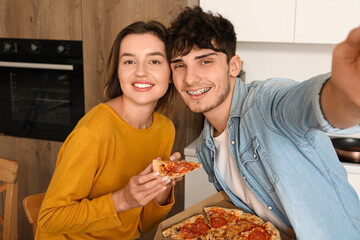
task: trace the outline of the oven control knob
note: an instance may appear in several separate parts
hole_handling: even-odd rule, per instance
[[[66,48],[62,45],[59,45],[57,48],[57,52],[59,53],[63,53],[65,49]]]
[[[11,49],[11,44],[6,42],[4,44],[4,50],[5,52],[9,52]]]
[[[4,42],[3,46],[4,52],[8,52],[8,53],[12,52],[16,53],[17,51],[17,46],[16,42]]]
[[[32,52],[37,53],[40,51],[40,45],[37,43],[31,43],[30,48]]]

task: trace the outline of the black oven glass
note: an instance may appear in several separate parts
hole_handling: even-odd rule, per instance
[[[0,133],[6,135],[59,141],[63,141],[71,131],[79,120],[84,114],[84,100],[82,46],[82,41],[39,40],[29,39],[0,39]]]

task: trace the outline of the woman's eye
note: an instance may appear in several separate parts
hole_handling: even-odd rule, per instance
[[[123,63],[125,64],[134,64],[135,62],[131,60],[128,60]]]
[[[151,59],[150,64],[159,64],[161,62],[157,60],[152,60]]]

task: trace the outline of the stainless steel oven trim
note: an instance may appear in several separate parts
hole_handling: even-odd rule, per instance
[[[19,62],[1,61],[0,62],[0,67],[11,67],[26,68],[41,69],[60,70],[72,71],[74,70],[74,66],[73,65],[63,64],[55,64],[37,63]]]

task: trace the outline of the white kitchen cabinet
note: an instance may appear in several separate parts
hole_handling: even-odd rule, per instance
[[[234,26],[238,41],[265,42],[292,42],[294,34],[294,26],[295,0],[221,0],[223,1],[215,0],[200,0],[200,5],[205,12],[209,10],[215,13],[219,13],[224,17],[230,20]]]
[[[360,24],[360,0],[346,0],[342,1],[336,0],[256,0],[249,1],[245,0],[200,0],[200,6],[206,11],[210,11],[219,13],[231,21],[234,25],[238,41],[247,42],[277,42],[300,43],[324,43],[335,44],[340,42],[345,39],[349,31]]]
[[[328,43],[332,44],[341,42],[346,38],[350,30],[360,25],[360,0],[345,0],[341,1],[337,0],[297,0],[296,9],[295,37],[294,42],[301,43]]]

